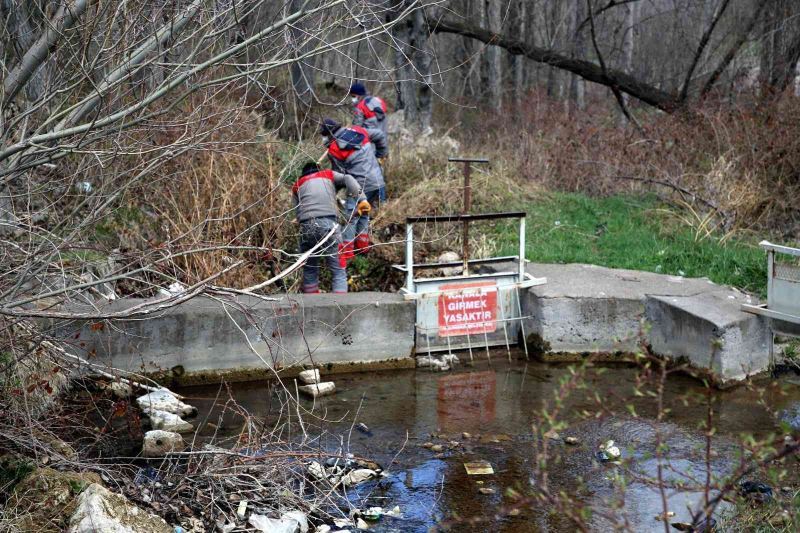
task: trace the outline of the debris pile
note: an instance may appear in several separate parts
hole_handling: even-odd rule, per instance
[[[344,457],[330,457],[322,464],[317,461],[312,461],[308,466],[308,472],[312,478],[318,481],[326,481],[332,488],[343,487],[351,487],[381,476],[383,471],[381,467],[375,463],[357,459],[351,453]]]

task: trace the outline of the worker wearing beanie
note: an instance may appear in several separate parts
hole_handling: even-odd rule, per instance
[[[321,125],[320,130],[333,171],[352,175],[362,188],[367,200],[371,206],[377,205],[380,198],[380,192],[385,185],[380,166],[376,157],[374,145],[369,141],[369,135],[364,128],[357,126],[344,127],[333,119],[325,119]],[[344,255],[346,259],[352,258],[355,252],[366,253],[369,247],[369,214],[357,212],[357,201],[349,197],[345,203],[345,216],[349,221],[344,233]]]
[[[347,293],[346,261],[342,254],[342,240],[337,221],[338,209],[336,199],[336,191],[346,187],[348,197],[354,200],[358,214],[369,213],[370,207],[358,182],[352,176],[329,170],[320,170],[316,163],[310,162],[303,167],[301,175],[292,188],[293,203],[300,226],[300,252],[305,253],[327,238],[326,242],[307,259],[303,269],[303,282],[302,289],[304,293],[319,293],[319,269],[320,257],[325,257],[331,274],[333,293]],[[332,237],[327,236],[336,227]]]
[[[360,126],[368,131],[371,142],[375,145],[377,158],[381,159],[388,156],[388,139],[386,114],[387,108],[385,101],[378,97],[369,95],[364,85],[360,83],[352,83],[350,90],[350,95],[354,107],[352,125]]]

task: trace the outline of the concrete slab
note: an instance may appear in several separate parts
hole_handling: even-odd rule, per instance
[[[706,279],[694,279],[643,272],[578,264],[557,265],[551,264],[529,264],[527,271],[537,277],[547,277],[548,284],[531,288],[528,292],[525,313],[529,318],[525,324],[526,334],[533,333],[541,357],[547,360],[573,360],[575,354],[610,354],[635,352],[639,348],[645,312],[645,302],[648,295],[690,295],[719,290],[719,286]]]
[[[767,320],[763,317],[741,311],[741,304],[746,302],[746,296],[729,290],[721,290],[716,292],[687,296],[652,296],[647,299],[646,314],[650,329],[647,336],[654,353],[677,359],[685,359],[692,367],[711,372],[714,379],[721,385],[729,384],[763,372],[770,367],[769,344],[771,335]]]
[[[649,345],[655,354],[688,361],[697,368],[711,371],[722,385],[768,370],[769,364],[768,326],[763,319],[740,311],[741,303],[757,303],[757,299],[737,291],[717,285],[706,279],[695,279],[651,273],[576,264],[564,265],[530,264],[527,271],[536,277],[547,277],[548,284],[531,288],[524,299],[529,348],[542,359],[552,361],[576,360],[589,353],[605,360],[619,360],[640,350],[643,343]]]
[[[57,326],[57,335],[70,340],[74,351],[96,362],[124,370],[152,374],[167,373],[179,383],[219,382],[220,376],[239,381],[269,377],[276,370],[294,369],[284,375],[295,374],[305,366],[322,367],[327,374],[337,371],[352,371],[358,366],[370,368],[413,367],[413,359],[415,306],[398,294],[363,292],[344,295],[284,295],[274,302],[251,297],[237,297],[235,301],[204,297],[195,299],[145,319],[63,323]],[[126,300],[111,304],[106,311],[140,304],[143,300]]]

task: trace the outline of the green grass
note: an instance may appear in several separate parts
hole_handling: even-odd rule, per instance
[[[561,193],[548,193],[543,199],[515,206],[527,212],[526,255],[530,261],[550,263],[587,263],[610,267],[640,270],[690,277],[707,277],[717,283],[730,285],[764,295],[766,290],[766,261],[764,252],[757,247],[756,239],[735,238],[721,244],[718,236],[697,239],[693,228],[668,212],[656,199],[619,196],[603,198],[591,198],[581,194]],[[504,255],[516,254],[516,233],[514,225],[497,225],[494,231],[497,237],[498,251]]]

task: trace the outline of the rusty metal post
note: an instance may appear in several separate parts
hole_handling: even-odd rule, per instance
[[[471,167],[470,162],[465,162],[463,171],[464,179],[464,189],[463,193],[464,197],[463,204],[463,214],[469,214],[471,209],[471,187],[470,183]],[[469,241],[469,221],[462,221],[462,249],[463,271],[463,275],[468,275]]]
[[[477,158],[467,158],[449,157],[448,162],[458,162],[463,163],[463,174],[464,178],[463,197],[463,209],[462,214],[470,214],[472,201],[471,186],[470,182],[471,174],[471,163],[489,163],[489,159]],[[468,264],[469,258],[469,221],[462,221],[462,249],[463,275],[469,275],[469,268]]]

